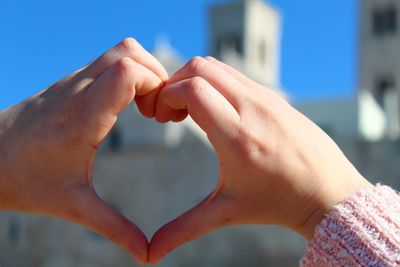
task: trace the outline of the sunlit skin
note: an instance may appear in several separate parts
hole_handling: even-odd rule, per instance
[[[126,249],[141,263],[147,263],[148,242],[144,234],[134,224],[112,209],[97,196],[92,184],[92,168],[98,147],[117,120],[117,116],[136,96],[139,107],[146,116],[150,117],[154,115],[156,96],[164,81],[168,79],[167,73],[157,60],[146,51],[134,39],[126,39],[89,65],[61,80],[47,89],[33,96],[19,104],[0,113],[0,210],[13,210],[59,217],[85,226],[113,241]]]
[[[155,264],[175,248],[210,232],[226,226],[240,224],[278,224],[289,228],[308,239],[312,238],[315,227],[331,207],[357,190],[373,186],[360,175],[332,140],[314,124],[295,109],[279,94],[252,81],[232,68],[212,58],[194,58],[170,78],[160,63],[133,39],[127,38],[92,63],[26,100],[0,113],[0,210],[13,210],[56,217],[80,224],[104,236],[127,250],[142,264],[149,262]],[[215,190],[200,204],[158,230],[149,243],[142,231],[133,223],[111,208],[98,197],[92,184],[92,169],[98,147],[116,122],[118,114],[134,100],[144,117],[154,117],[158,122],[181,121],[189,115],[206,133],[218,156],[220,171]]]
[[[192,118],[206,133],[218,157],[220,169],[219,181],[214,191],[200,204],[161,228],[151,240],[149,258],[151,263],[157,263],[168,253],[177,247],[198,237],[225,226],[240,224],[275,224],[290,228],[308,239],[312,237],[316,226],[334,205],[359,189],[371,187],[370,183],[361,176],[336,145],[322,130],[295,109],[281,96],[275,92],[252,81],[232,68],[212,58],[196,57],[171,77],[167,85],[160,93],[157,104],[156,119],[160,122],[165,122],[186,110]]]

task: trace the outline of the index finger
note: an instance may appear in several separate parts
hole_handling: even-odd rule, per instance
[[[229,73],[219,66],[201,57],[195,57],[187,63],[184,67],[179,70],[170,78],[169,83],[174,83],[183,80],[192,78],[199,77],[205,80],[223,95],[239,113],[244,103],[244,96],[250,93],[246,89],[245,85],[239,81]]]
[[[142,65],[157,75],[162,81],[166,81],[168,79],[168,75],[165,69],[157,59],[141,46],[139,42],[132,38],[127,38],[106,52],[101,56],[91,63],[82,69],[73,79],[77,81],[82,80],[94,80],[97,78],[110,67],[116,63],[121,59],[125,57],[129,57],[137,63]]]

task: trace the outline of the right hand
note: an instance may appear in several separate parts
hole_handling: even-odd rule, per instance
[[[278,224],[289,228],[309,239],[313,236],[314,229],[331,207],[359,189],[372,186],[369,182],[360,175],[329,136],[294,108],[281,96],[275,92],[252,81],[232,68],[212,58],[205,58],[196,57],[174,75],[159,95],[156,112],[156,117],[159,122],[166,122],[188,112],[191,117],[206,133],[217,154],[220,167],[220,175],[218,184],[213,192],[198,205],[164,226],[154,236],[150,245],[150,263],[156,263],[172,250],[185,243],[209,232],[228,225],[241,224]]]

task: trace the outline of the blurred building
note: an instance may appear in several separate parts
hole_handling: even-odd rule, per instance
[[[293,103],[296,107],[328,133],[337,143],[362,174],[373,182],[381,182],[400,189],[400,101],[400,54],[398,50],[400,46],[400,24],[399,20],[400,2],[396,0],[375,1],[371,0],[360,0],[359,5],[359,34],[358,79],[358,90],[355,96],[344,99],[330,99],[300,103]]]
[[[210,10],[210,51],[212,55],[233,66],[254,80],[269,87],[279,89],[279,66],[281,27],[281,20],[280,13],[274,8],[263,1],[255,0],[248,0],[246,1],[238,1],[220,5],[212,6]]]
[[[135,107],[131,106],[119,116],[119,120],[101,149],[95,164],[94,178],[95,186],[100,196],[142,228],[149,238],[159,227],[193,206],[207,196],[216,184],[218,175],[218,164],[214,153],[205,136],[191,120],[178,124],[169,123],[161,125],[141,117]],[[333,137],[364,175],[399,188],[400,183],[399,144],[398,139],[399,109],[398,104],[400,76],[400,55],[395,51],[399,44],[399,28],[397,16],[400,3],[396,0],[363,0],[360,7],[361,14],[360,45],[360,88],[358,97],[346,99],[334,99],[293,104]],[[0,215],[0,267],[29,266],[35,267],[106,266],[136,266],[128,254],[115,245],[82,227],[54,219],[9,212]],[[284,94],[280,89],[279,71],[280,37],[280,14],[275,8],[261,0],[239,0],[213,6],[209,9],[210,27],[210,53],[235,67],[257,81]],[[167,257],[159,266],[185,267],[190,266],[218,267],[297,266],[306,246],[305,241],[296,234],[282,228],[271,226],[237,226],[218,231],[185,245]],[[185,62],[166,41],[160,41],[152,52],[172,74]]]
[[[400,44],[399,23],[398,14],[400,10],[400,2],[395,0],[376,1],[370,0],[365,0],[361,2],[359,45],[359,76],[360,132],[366,140],[377,141],[386,139],[393,140],[399,139],[400,135],[400,56],[399,50]]]

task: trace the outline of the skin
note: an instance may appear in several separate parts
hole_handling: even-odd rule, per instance
[[[80,224],[102,235],[126,249],[141,263],[158,263],[165,255],[181,245],[222,227],[239,224],[277,224],[290,228],[310,240],[316,226],[333,206],[359,189],[371,187],[370,183],[360,175],[332,140],[320,129],[295,109],[277,93],[250,80],[232,68],[212,58],[194,58],[170,79],[159,62],[146,51],[134,40],[128,38],[90,64],[19,104],[0,113],[0,210],[13,210],[56,217]],[[182,121],[188,114],[205,131],[217,154],[220,166],[220,176],[215,190],[198,205],[158,230],[149,244],[144,234],[131,222],[111,208],[98,197],[92,184],[92,169],[97,149],[115,123],[118,114],[134,100],[145,117],[156,117],[157,122]]]
[[[141,112],[148,117],[154,116],[157,95],[164,82],[168,77],[166,72],[159,62],[146,51],[133,39],[128,38],[107,52],[92,63],[26,100],[0,113],[0,210],[13,210],[56,217],[80,224],[102,235],[126,249],[141,263],[146,263],[148,259],[148,242],[144,234],[131,222],[111,208],[98,197],[92,184],[92,171],[97,149],[115,123],[120,112],[135,99]]]
[[[352,165],[328,135],[294,108],[277,93],[254,82],[232,68],[210,57],[206,58],[196,57],[171,77],[166,86],[159,94],[156,111],[156,119],[160,122],[166,122],[186,112],[206,133],[219,159],[220,171],[218,183],[214,191],[197,206],[160,228],[152,238],[150,245],[149,259],[151,263],[156,264],[166,255],[179,246],[217,229],[227,226],[241,224],[276,224],[292,229],[309,240],[313,236],[315,227],[320,223],[326,213],[336,204],[358,190],[372,186]]]

